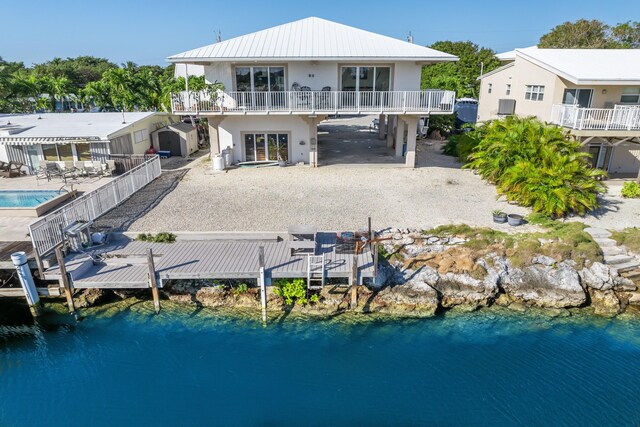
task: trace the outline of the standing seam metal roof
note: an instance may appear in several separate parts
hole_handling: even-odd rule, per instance
[[[206,61],[217,60],[248,60],[253,59],[324,60],[344,58],[359,59],[380,59],[438,61],[456,61],[457,57],[440,51],[315,17],[310,17],[206,46],[170,56],[168,60],[172,62]]]

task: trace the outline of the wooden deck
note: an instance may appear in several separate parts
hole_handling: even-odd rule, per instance
[[[171,279],[240,279],[259,277],[259,262],[258,255],[259,247],[264,247],[265,261],[265,273],[267,284],[273,279],[307,277],[307,255],[291,256],[287,234],[278,239],[256,240],[217,240],[179,241],[168,244],[126,240],[96,252],[101,254],[102,262],[95,263],[87,254],[76,254],[66,258],[65,264],[74,288],[149,288],[148,264],[145,255],[148,248],[153,250],[155,267],[161,288],[164,281]],[[325,273],[327,278],[347,278],[352,276],[353,266],[353,254],[337,253],[335,249],[336,237],[335,233],[318,233],[317,238],[316,255],[325,254]],[[357,256],[359,278],[374,276],[373,255],[368,249]],[[45,280],[58,280],[60,276],[59,269],[55,267],[45,271]]]
[[[35,261],[32,243],[29,241],[0,241],[0,269],[14,270],[15,266],[11,260],[11,254],[15,252],[24,251],[27,255],[31,267],[35,269]]]

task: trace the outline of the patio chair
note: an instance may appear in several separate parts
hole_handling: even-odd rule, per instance
[[[10,165],[11,164],[3,161],[0,161],[0,171],[9,171]]]
[[[317,230],[315,226],[309,225],[293,225],[288,228],[289,240],[289,245],[291,256],[301,253],[314,255],[316,248],[316,238]]]
[[[115,160],[106,160],[106,168],[104,172],[104,175],[107,176],[113,176],[115,172],[116,168],[115,164]]]
[[[17,162],[9,162],[8,170],[6,170],[0,171],[0,176],[11,178],[18,177],[24,173],[22,169],[24,166],[24,164]]]
[[[78,175],[82,176],[86,176],[85,163],[84,161],[75,161],[74,164],[74,166],[76,170]]]
[[[85,170],[88,177],[98,177],[102,176],[102,168],[100,162],[85,161]]]

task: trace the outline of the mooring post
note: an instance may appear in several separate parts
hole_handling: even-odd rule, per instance
[[[264,247],[260,246],[258,249],[259,265],[259,282],[261,297],[262,321],[265,325],[267,321],[267,306],[266,287],[265,272]]]
[[[374,242],[372,252],[373,250],[373,261],[374,267],[373,274],[374,278],[377,276],[379,252],[378,243],[375,243]]]
[[[370,251],[372,249],[372,245],[371,241],[373,240],[372,224],[371,217],[368,217],[368,235]]]
[[[63,286],[68,306],[69,311],[72,315],[75,311],[75,308],[68,273],[67,274],[64,258],[61,245],[55,248],[55,252],[60,272],[60,282]]]
[[[152,290],[152,293],[154,304],[155,311],[157,315],[160,310],[160,304],[155,267],[153,257],[152,249],[150,247],[147,251],[147,259],[149,271],[150,286]]]
[[[356,309],[358,302],[358,257],[354,253],[352,264],[352,274],[350,279],[351,285],[351,309]]]
[[[31,312],[35,318],[41,314],[40,310],[39,297],[31,272],[28,265],[28,258],[25,252],[21,251],[19,252],[11,253],[11,258],[14,265],[21,285],[25,294],[25,296]]]

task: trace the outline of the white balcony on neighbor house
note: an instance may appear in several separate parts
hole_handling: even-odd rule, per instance
[[[455,92],[442,90],[408,91],[331,91],[281,91],[259,92],[242,91],[209,93],[195,92],[181,92],[172,94],[172,109],[174,114],[190,115],[195,114],[239,115],[248,114],[379,114],[406,114],[411,115],[452,114],[455,101]]]
[[[640,105],[617,105],[613,108],[582,108],[576,105],[552,105],[551,123],[575,130],[598,130],[607,131],[611,130],[622,131],[640,131]]]

